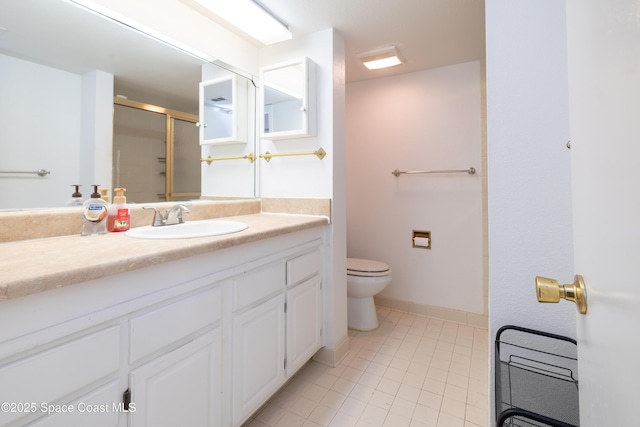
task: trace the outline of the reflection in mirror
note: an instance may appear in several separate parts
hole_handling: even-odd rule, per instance
[[[313,75],[314,71],[313,64],[308,58],[263,68],[261,72],[262,90],[262,116],[261,137],[268,139],[278,139],[311,136],[315,135],[315,104],[313,82]]]
[[[202,167],[202,195],[215,195],[215,198],[240,198],[255,197],[255,163],[251,160],[255,154],[255,130],[256,90],[252,80],[243,76],[231,73],[226,69],[210,64],[205,64],[202,68],[200,115],[201,124],[200,129],[203,162]]]
[[[198,143],[197,116],[155,106],[122,99],[115,97],[114,102],[113,166],[113,188],[123,187],[127,189],[127,202],[135,202],[189,200],[199,198],[201,182],[200,169],[200,147]]]
[[[247,142],[247,98],[249,90],[249,82],[244,78],[226,71],[223,76],[200,83],[200,110],[201,144],[231,144]]]
[[[109,188],[118,176],[113,175],[112,158],[116,155],[112,146],[114,95],[122,95],[132,100],[194,115],[198,114],[198,85],[202,77],[203,65],[214,66],[116,23],[74,6],[63,0],[1,0],[0,5],[0,27],[7,29],[0,32],[0,159],[0,171],[48,169],[51,173],[43,177],[25,174],[0,174],[0,209],[16,209],[64,206],[73,191],[72,184],[82,184],[81,191],[86,198],[93,183]],[[180,187],[183,170],[200,170],[201,166],[180,167],[182,149],[175,147],[174,193],[196,193],[188,187]],[[159,190],[152,190],[153,198],[142,202],[158,201]],[[241,192],[253,196],[253,174],[251,170],[251,190]],[[148,173],[137,163],[136,167],[141,176]],[[196,151],[200,150],[195,137]]]

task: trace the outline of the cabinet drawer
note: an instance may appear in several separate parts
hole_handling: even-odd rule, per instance
[[[130,362],[133,363],[160,349],[173,343],[221,319],[222,300],[220,286],[165,306],[131,319],[130,324],[131,347]]]
[[[61,426],[68,427],[112,427],[118,425],[119,417],[118,409],[122,399],[122,395],[119,391],[119,386],[118,381],[112,381],[106,385],[83,396],[68,405],[74,410],[71,412],[54,412],[50,415],[42,418],[33,423],[27,425],[27,427],[57,427]],[[54,405],[50,401],[49,405]]]
[[[39,412],[41,403],[53,403],[118,371],[120,356],[120,328],[115,326],[82,337],[0,368],[0,389],[0,401],[19,404],[35,403]],[[23,412],[8,412],[0,411],[0,426],[32,414]]]
[[[293,286],[319,273],[322,266],[322,256],[320,250],[315,250],[315,251],[305,254],[287,261],[287,286]]]
[[[278,262],[256,270],[251,271],[233,279],[233,312],[240,310],[250,305],[285,289],[286,278],[284,262]]]

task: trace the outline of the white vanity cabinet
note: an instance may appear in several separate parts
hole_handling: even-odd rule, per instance
[[[128,426],[152,426],[156,427],[193,426],[220,426],[222,422],[219,403],[221,394],[221,328],[219,327],[200,336],[186,344],[132,371],[130,375],[129,385],[133,391],[131,405],[135,405],[135,412],[130,409]]]
[[[288,286],[286,302],[287,328],[287,363],[286,368],[288,376],[294,373],[311,358],[322,345],[322,324],[323,316],[321,267],[322,269],[322,258],[320,250],[318,249],[287,261],[287,278]]]
[[[292,253],[285,258],[248,272],[233,280],[234,329],[233,338],[232,376],[233,426],[239,426],[254,412],[294,373],[308,361],[322,345],[322,320],[321,271],[322,261],[320,249],[315,245],[309,245],[300,253]]]
[[[82,402],[92,402],[95,390],[115,381],[120,367],[120,330],[117,325],[112,325],[54,343],[54,345],[44,345],[42,349],[37,348],[20,358],[9,358],[10,362],[0,366],[0,401],[3,406],[0,412],[0,425],[24,425],[22,419],[31,419],[55,410],[58,423],[49,422],[38,425],[81,425],[66,423],[70,410],[87,418],[77,407],[69,405],[70,401],[66,397],[71,395],[82,396]],[[94,425],[112,425],[118,418],[108,415],[106,417],[98,416]],[[102,394],[118,400],[118,394],[113,387],[107,387]]]
[[[133,369],[129,375],[130,399],[134,407],[129,412],[129,426],[147,426],[170,427],[178,425],[201,426],[220,426],[222,422],[220,410],[220,398],[222,390],[221,362],[222,352],[222,294],[221,285],[140,315],[130,320],[130,362],[135,363],[150,355],[152,360]],[[194,337],[185,344],[173,349],[175,343],[179,343],[186,337]],[[197,331],[206,331],[198,335]],[[168,352],[161,350],[169,348]]]
[[[321,298],[323,230],[319,227],[95,280],[0,303],[0,324],[15,326],[0,331],[0,402],[15,404],[15,410],[0,410],[0,426],[146,426],[235,427],[240,425],[322,346],[321,325],[322,302]]]

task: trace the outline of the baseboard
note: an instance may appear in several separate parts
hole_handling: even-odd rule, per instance
[[[428,305],[418,304],[411,302],[404,301],[378,296],[373,296],[376,306],[387,308],[392,310],[450,321],[484,329],[488,329],[488,316],[464,311]]]
[[[349,337],[345,336],[338,344],[335,348],[322,347],[313,357],[313,360],[324,364],[333,367],[337,367],[342,360],[347,354],[349,350]]]

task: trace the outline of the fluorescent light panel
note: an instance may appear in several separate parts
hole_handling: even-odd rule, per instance
[[[169,37],[148,27],[121,14],[89,0],[65,0],[69,3],[96,14],[106,19],[108,19],[130,28],[146,36],[156,40],[169,46],[184,52],[205,62],[212,62],[216,59],[194,48]]]
[[[194,0],[199,4],[245,33],[267,45],[291,39],[293,35],[286,25],[254,1],[250,0]]]
[[[362,53],[358,56],[363,63],[368,69],[373,70],[391,67],[403,64],[405,62],[395,46],[390,46]]]

